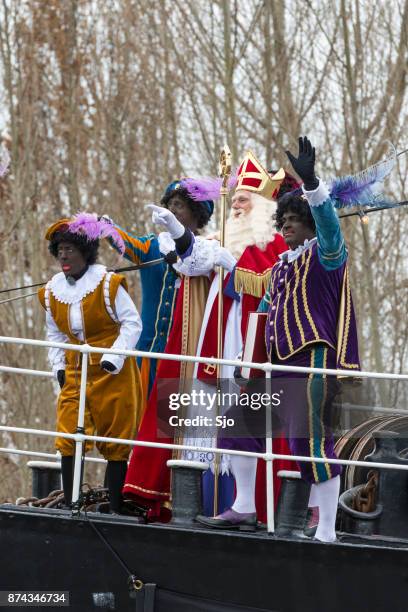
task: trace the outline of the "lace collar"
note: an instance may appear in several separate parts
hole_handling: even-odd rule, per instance
[[[99,264],[95,264],[90,266],[84,275],[72,285],[68,283],[63,272],[54,275],[48,284],[49,289],[57,301],[67,304],[72,304],[80,301],[87,295],[93,292],[101,282],[106,273],[106,267]]]
[[[311,240],[305,239],[303,245],[299,245],[295,250],[289,249],[283,253],[279,254],[279,258],[283,261],[290,263],[295,260],[306,250],[312,247],[317,241],[317,237],[313,237]]]

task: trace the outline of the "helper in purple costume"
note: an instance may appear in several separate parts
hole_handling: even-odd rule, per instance
[[[325,184],[316,177],[314,172],[315,152],[307,138],[299,140],[299,154],[297,158],[288,152],[288,156],[296,172],[304,181],[301,192],[286,193],[278,202],[276,217],[277,227],[281,230],[290,250],[280,255],[280,260],[272,270],[270,286],[259,307],[259,311],[268,312],[265,338],[269,356],[273,364],[358,370],[360,366],[359,361],[356,325],[348,277],[347,254],[337,215]],[[297,378],[304,391],[300,393],[293,379],[284,389],[292,392],[294,401],[284,401],[285,413],[279,415],[293,455],[336,458],[331,431],[326,425],[336,387],[336,379],[318,374],[303,375],[279,372],[274,374],[282,381]],[[341,466],[327,463],[303,462],[300,466],[302,477],[312,484],[309,506],[319,506],[319,523],[315,538],[328,542],[336,540],[335,523],[340,483]],[[209,526],[222,528],[254,524],[256,520],[254,499],[256,458],[240,457],[241,465],[236,476],[237,496],[231,509],[215,518],[198,517],[199,521]],[[226,438],[219,441],[219,447],[264,452],[265,439],[240,439]]]

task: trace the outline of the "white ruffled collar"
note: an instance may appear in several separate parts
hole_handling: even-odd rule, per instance
[[[290,263],[295,260],[306,250],[312,247],[317,241],[317,237],[315,237],[310,240],[305,239],[303,245],[299,245],[295,250],[289,249],[283,253],[279,254],[279,258],[284,261]]]
[[[87,295],[93,292],[98,287],[106,273],[106,267],[99,264],[94,264],[89,267],[85,274],[72,285],[69,284],[66,279],[65,274],[61,272],[53,276],[48,285],[51,292],[57,301],[66,304],[72,304],[80,301]]]

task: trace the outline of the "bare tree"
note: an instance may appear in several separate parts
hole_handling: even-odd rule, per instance
[[[361,0],[170,0],[78,1],[0,0],[0,75],[2,83],[0,125],[8,135],[3,143],[10,148],[12,163],[10,175],[1,181],[0,254],[3,288],[48,279],[56,269],[43,238],[45,228],[57,218],[83,209],[110,214],[117,222],[141,234],[152,229],[143,205],[158,200],[167,182],[180,175],[215,173],[220,148],[227,140],[237,164],[249,146],[268,167],[290,169],[284,152],[305,132],[317,143],[320,176],[325,177],[354,173],[378,161],[387,153],[389,140],[399,150],[406,149],[408,0],[368,2]],[[408,362],[406,312],[408,277],[403,242],[408,230],[407,208],[370,215],[368,226],[353,217],[341,221],[349,247],[354,299],[358,316],[363,368],[403,372]],[[1,422],[54,428],[55,387],[49,380],[1,374]],[[44,314],[34,298],[1,305],[0,334],[19,337],[44,338]],[[0,349],[1,363],[47,370],[46,352],[3,344]],[[20,459],[11,457],[2,473],[4,496],[12,497],[16,488],[28,487]],[[405,156],[401,156],[387,188],[389,198],[396,201],[404,198],[408,169]],[[2,435],[2,446],[34,447],[33,438]],[[383,400],[393,405],[402,397],[395,387],[382,389]],[[110,264],[118,261],[103,244],[101,257]],[[35,441],[36,449],[52,450],[52,442],[45,439]],[[132,293],[138,299],[137,275],[131,279]]]

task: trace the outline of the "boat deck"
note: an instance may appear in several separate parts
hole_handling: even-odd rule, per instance
[[[66,590],[71,592],[70,605],[79,611],[104,609],[144,612],[129,595],[127,581],[129,574],[90,524],[92,522],[133,574],[143,582],[157,584],[155,612],[263,612],[316,612],[323,610],[334,612],[361,610],[379,611],[391,609],[406,612],[408,596],[408,541],[374,536],[366,537],[340,533],[337,543],[325,544],[305,538],[272,536],[264,530],[253,532],[210,530],[200,526],[174,526],[170,524],[140,524],[134,518],[96,513],[72,517],[70,511],[5,505],[0,505],[0,528],[2,547],[0,590]],[[29,570],[23,575],[22,564]]]

